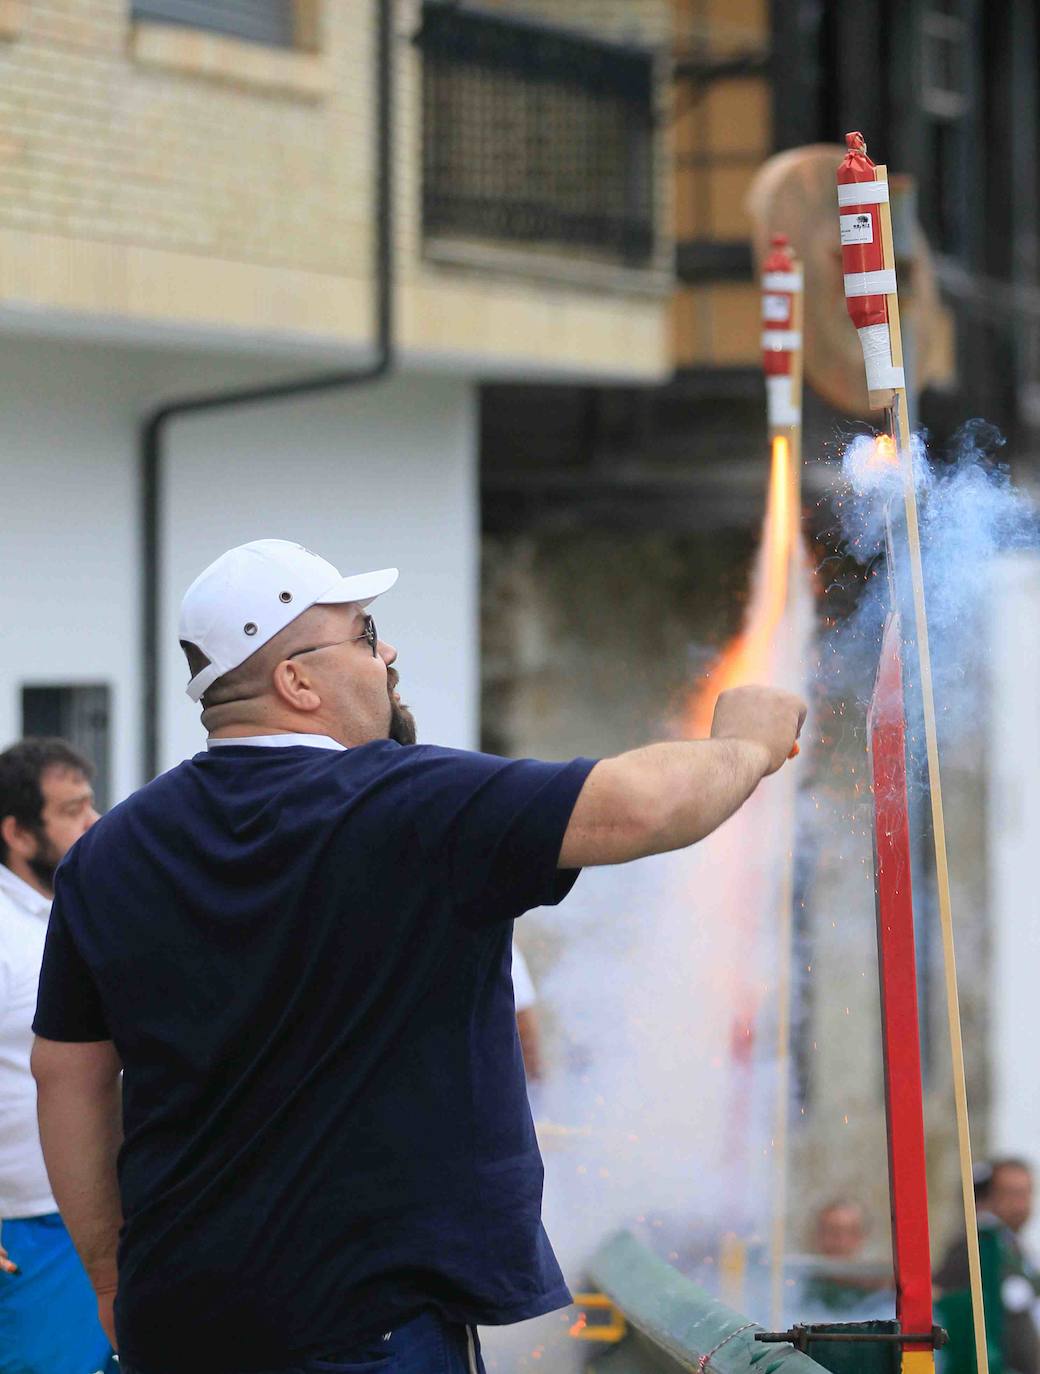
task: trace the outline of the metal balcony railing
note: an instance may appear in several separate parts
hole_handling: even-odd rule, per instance
[[[427,0],[419,41],[423,54],[423,227],[425,235],[543,246],[632,265],[646,264],[654,253],[654,62],[649,52],[514,18]]]

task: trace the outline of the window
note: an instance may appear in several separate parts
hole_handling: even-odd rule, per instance
[[[970,253],[971,205],[977,193],[972,171],[971,132],[973,109],[973,29],[966,16],[968,7],[963,0],[928,0],[920,15],[920,80],[918,91],[921,113],[921,205],[925,229],[933,245],[946,254],[964,258]]]
[[[295,43],[296,0],[132,0],[132,19],[184,26],[215,32],[266,45],[292,48]]]
[[[106,810],[110,801],[110,688],[106,685],[41,685],[22,687],[22,736],[56,736],[64,739],[81,751],[95,765],[94,789],[98,810]]]
[[[426,0],[420,43],[424,56],[423,99],[423,226],[426,236],[454,236],[551,247],[635,265],[647,263],[654,250],[653,61],[649,53],[545,26]]]
[[[921,50],[922,70],[921,105],[934,118],[941,120],[957,119],[966,113],[970,104],[967,87],[969,28],[965,20],[956,13],[957,7],[948,0],[933,1],[921,16]]]

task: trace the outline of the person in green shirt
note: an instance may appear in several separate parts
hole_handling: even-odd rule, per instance
[[[999,1343],[1005,1369],[1010,1374],[1040,1374],[1040,1339],[1032,1311],[1040,1290],[1040,1274],[1024,1247],[1020,1234],[1031,1217],[1033,1205],[1033,1173],[1030,1165],[1020,1158],[1005,1157],[975,1166],[975,1193],[980,1239],[989,1241],[997,1250],[1000,1300]],[[936,1283],[946,1296],[969,1289],[967,1246],[964,1238],[958,1238],[950,1244],[935,1274]],[[988,1303],[991,1297],[984,1284],[984,1295]]]
[[[836,1199],[819,1208],[815,1218],[812,1240],[814,1257],[819,1261],[804,1282],[803,1298],[807,1306],[842,1318],[862,1307],[865,1299],[892,1286],[891,1270],[880,1271],[862,1258],[868,1232],[862,1204],[852,1199]]]

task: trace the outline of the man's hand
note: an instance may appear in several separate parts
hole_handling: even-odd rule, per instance
[[[20,1273],[19,1267],[10,1258],[5,1248],[0,1244],[0,1273],[5,1273],[11,1275],[16,1275]]]
[[[720,694],[715,707],[711,736],[715,739],[739,739],[760,745],[766,752],[768,763],[765,769],[765,775],[775,773],[792,754],[806,717],[807,709],[805,702],[794,694],[778,689],[750,685],[730,689]]]

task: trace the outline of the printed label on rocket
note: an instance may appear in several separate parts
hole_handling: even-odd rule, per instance
[[[840,239],[842,246],[857,244],[868,244],[873,242],[873,227],[871,214],[861,212],[852,214],[843,214],[839,216],[840,222]]]
[[[770,323],[786,322],[790,314],[790,299],[788,295],[766,294],[763,297],[763,320]]]

